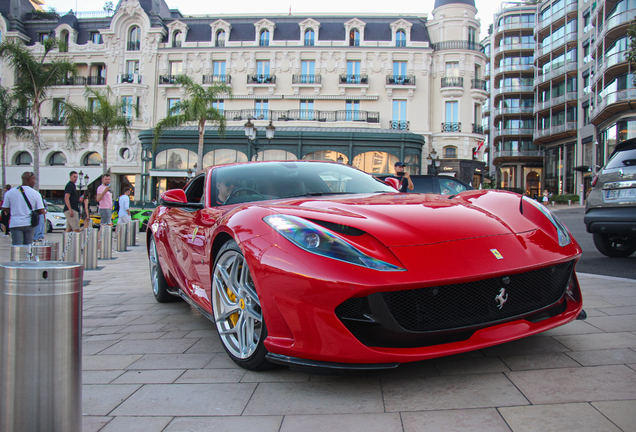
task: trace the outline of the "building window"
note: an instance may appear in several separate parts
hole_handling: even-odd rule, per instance
[[[270,62],[268,61],[257,61],[257,82],[260,83],[265,83],[269,81],[270,75]]]
[[[220,82],[225,83],[226,81],[226,62],[224,61],[216,61],[214,62],[213,63],[213,68],[214,82]]]
[[[222,99],[214,101],[212,105],[214,109],[216,109],[222,113],[224,112],[224,101],[225,100]]]
[[[450,102],[446,102],[446,104],[445,119],[447,123],[458,123],[459,121],[458,106],[458,102],[456,101],[448,101]]]
[[[224,164],[240,162],[247,162],[247,157],[245,153],[232,149],[218,149],[209,152],[204,155],[203,162],[203,168],[206,168],[210,166],[220,165]]]
[[[349,46],[360,46],[360,33],[357,29],[353,29],[350,31],[349,38]]]
[[[48,161],[48,165],[53,166],[61,166],[66,165],[67,160],[66,159],[65,155],[61,152],[55,152],[49,157]]]
[[[182,61],[171,61],[170,64],[170,74],[173,78],[177,76],[182,75]]]
[[[398,84],[402,84],[405,79],[406,79],[407,71],[407,62],[402,62],[394,61],[393,64],[393,78],[395,83]]]
[[[392,118],[391,129],[408,130],[407,124],[406,117],[407,119],[406,110],[406,100],[393,100],[392,107]]]
[[[457,62],[446,62],[445,75],[447,77],[459,77],[459,63]]]
[[[127,75],[131,77],[134,75],[139,73],[139,61],[135,60],[133,61],[127,61],[126,64]]]
[[[52,113],[52,117],[57,120],[62,119],[64,116],[64,111],[63,107],[64,99],[59,99],[55,98],[57,99],[53,99],[52,103],[53,107]]]
[[[85,166],[100,166],[102,161],[102,157],[96,152],[91,152],[84,157],[83,164]]]
[[[133,115],[133,97],[131,96],[126,96],[122,97],[122,109],[124,116],[131,120]]]
[[[91,32],[89,37],[90,37],[91,42],[94,44],[101,44],[103,43],[103,39],[100,33],[98,32]]]
[[[469,27],[468,30],[468,40],[469,44],[475,44],[476,42],[476,29]]]
[[[404,30],[398,30],[396,33],[396,47],[406,47],[406,34]]]
[[[32,163],[32,157],[28,152],[24,151],[18,154],[15,159],[15,164],[18,165],[31,165]]]
[[[360,84],[361,80],[361,76],[360,73],[361,69],[361,65],[360,61],[347,61],[347,84]]]
[[[446,159],[453,159],[457,158],[457,148],[453,146],[448,146],[443,148],[443,158]]]
[[[312,29],[308,29],[305,33],[304,41],[304,45],[307,46],[314,46],[315,40],[315,34],[313,30]]]
[[[269,34],[270,34],[268,30],[263,30],[260,34],[259,46],[269,46]]]
[[[175,148],[173,149],[165,150],[158,153],[155,158],[155,169],[179,169],[183,170],[192,169],[197,162],[197,153],[184,149]]]
[[[268,100],[266,99],[256,99],[255,102],[255,110],[254,114],[256,119],[264,120],[268,120],[269,119],[269,115]]]
[[[173,37],[172,46],[175,47],[181,47],[182,45],[182,32],[179,30],[178,30],[173,33]]]
[[[356,100],[347,100],[346,103],[346,120],[349,121],[353,121],[360,120],[360,102]]]
[[[306,83],[313,84],[315,81],[315,61],[301,61],[301,83]]]
[[[180,100],[179,98],[169,98],[167,108],[168,108],[167,112],[167,116],[178,115],[179,113],[179,109],[177,108],[176,107]]]
[[[136,26],[135,26],[130,30],[129,34],[128,47],[128,51],[136,51],[140,50],[141,31],[140,27]]]
[[[219,31],[216,35],[216,46],[219,47],[224,47],[225,45],[226,35],[225,31]]]
[[[38,37],[40,43],[42,44],[46,43],[44,42],[50,38],[50,33],[40,33]]]
[[[300,118],[303,119],[309,120],[313,120],[315,119],[314,114],[314,100],[307,99],[305,100],[300,100]]]
[[[347,164],[348,162],[348,157],[345,155],[339,152],[331,150],[318,150],[320,151],[312,152],[308,153],[303,156],[303,160],[329,161]]]
[[[369,151],[358,155],[354,157],[352,164],[355,168],[359,169],[367,173],[375,174],[392,173],[393,171],[394,164],[399,161],[397,156],[385,152],[373,151]],[[410,175],[413,172],[409,171]]]
[[[298,160],[297,156],[293,153],[283,150],[269,149],[271,150],[258,151],[258,161],[281,160]]]
[[[98,100],[95,98],[89,98],[88,101],[88,108],[89,112],[94,112],[98,109],[99,105]]]

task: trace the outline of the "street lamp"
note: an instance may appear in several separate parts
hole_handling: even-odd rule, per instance
[[[258,160],[258,154],[260,147],[258,136],[258,130],[252,122],[250,117],[244,126],[245,130],[245,134],[248,141],[248,145],[252,150],[255,155],[255,160]],[[265,127],[266,137],[270,143],[273,138],[275,130],[276,129],[273,125],[270,119],[269,125]]]
[[[438,175],[441,162],[434,148],[431,153],[427,156],[428,174],[434,175]]]
[[[78,174],[79,184],[79,189],[81,192],[83,185],[88,186],[89,179],[89,175],[88,174],[84,174],[81,170]]]

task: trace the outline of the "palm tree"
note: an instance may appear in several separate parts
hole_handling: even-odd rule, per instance
[[[230,87],[222,83],[216,83],[206,88],[194,82],[191,77],[184,75],[177,78],[176,82],[183,86],[189,98],[178,102],[172,107],[167,117],[158,122],[155,128],[155,132],[153,144],[153,152],[155,151],[160,137],[163,131],[168,128],[177,127],[190,122],[197,122],[198,126],[199,136],[197,165],[201,170],[203,167],[203,151],[205,128],[206,122],[210,122],[218,125],[218,134],[221,136],[225,135],[226,121],[222,111],[214,107],[215,102],[221,97],[232,98],[232,91]]]
[[[79,142],[84,143],[89,141],[94,127],[101,136],[103,149],[102,166],[104,175],[108,171],[108,158],[107,160],[108,139],[111,132],[116,131],[122,131],[127,140],[130,135],[131,109],[138,115],[138,106],[128,106],[123,99],[111,103],[111,98],[115,96],[109,86],[103,91],[95,90],[87,86],[86,93],[90,105],[86,108],[70,103],[63,103],[63,109],[67,130],[67,137],[72,143],[76,142],[76,136],[79,132]]]
[[[36,189],[39,185],[39,172],[41,141],[41,106],[48,98],[51,88],[56,86],[70,75],[75,73],[75,65],[65,57],[48,57],[54,48],[59,48],[60,42],[53,39],[47,39],[44,43],[44,55],[33,54],[29,48],[17,40],[9,39],[0,44],[0,58],[6,59],[16,72],[17,81],[14,87],[15,93],[24,106],[29,105],[33,129],[34,157],[34,172],[36,176]]]
[[[6,147],[9,133],[13,133],[18,137],[31,137],[31,132],[23,127],[15,126],[15,122],[22,119],[23,109],[18,105],[16,97],[9,92],[7,88],[0,86],[0,137],[2,176],[2,191],[0,191],[0,195],[3,195],[6,182]]]

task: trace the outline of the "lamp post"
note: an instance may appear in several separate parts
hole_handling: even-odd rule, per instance
[[[433,149],[431,153],[427,156],[428,174],[433,175],[438,175],[439,173],[439,168],[441,164],[439,157],[434,149]]]
[[[252,150],[255,155],[255,160],[258,160],[258,153],[260,146],[258,139],[258,131],[254,124],[252,123],[251,118],[244,124],[245,132],[248,141],[248,145]],[[269,125],[265,127],[266,137],[270,143],[274,136],[274,132],[276,128],[273,125],[270,119]]]
[[[84,174],[81,170],[78,174],[79,184],[79,190],[81,191],[83,186],[88,186],[89,179],[89,175],[88,174]]]

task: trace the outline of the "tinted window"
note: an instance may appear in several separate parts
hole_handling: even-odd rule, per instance
[[[636,166],[636,149],[631,149],[618,152],[609,160],[606,169],[618,168],[627,167],[631,167]]]
[[[467,190],[468,188],[461,183],[452,178],[448,178],[438,177],[440,189],[440,193],[444,195],[454,195]]]
[[[414,185],[414,190],[408,192],[419,193],[435,193],[433,183],[433,179],[429,177],[421,178],[415,178],[411,177]]]

